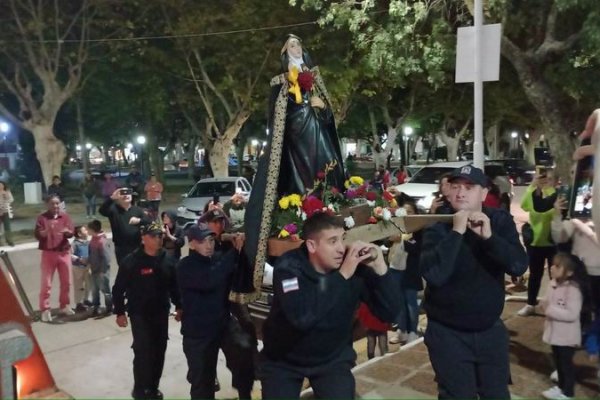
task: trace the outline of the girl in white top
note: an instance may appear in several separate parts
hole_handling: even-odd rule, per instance
[[[14,246],[12,239],[10,219],[12,218],[12,204],[14,200],[11,192],[7,185],[4,181],[0,181],[0,220],[2,224],[4,236],[7,245]]]

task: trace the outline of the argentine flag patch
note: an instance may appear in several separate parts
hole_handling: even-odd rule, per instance
[[[298,279],[297,277],[293,277],[295,278],[287,279],[282,281],[282,287],[283,293],[287,293],[292,291],[299,290],[299,286]]]

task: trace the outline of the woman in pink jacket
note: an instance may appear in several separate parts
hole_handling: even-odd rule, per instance
[[[581,344],[581,329],[580,316],[586,296],[587,280],[587,275],[584,264],[575,256],[565,253],[559,253],[554,257],[551,269],[552,279],[548,287],[545,298],[541,304],[546,316],[543,337],[543,341],[551,345],[555,366],[558,373],[558,385],[543,392],[542,396],[547,399],[565,399],[574,397],[575,372],[573,361],[574,352]]]

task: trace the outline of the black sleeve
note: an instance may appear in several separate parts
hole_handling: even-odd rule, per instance
[[[169,274],[170,278],[169,287],[170,298],[176,309],[182,309],[179,289],[176,264],[173,262],[169,262]]]
[[[125,306],[125,298],[126,292],[131,280],[132,260],[132,256],[128,255],[123,261],[121,266],[118,271],[112,290],[113,313],[117,315],[121,315],[125,314],[126,307]]]
[[[392,323],[396,322],[397,317],[399,313],[405,306],[404,297],[399,295],[397,283],[393,279],[389,270],[383,275],[376,274],[370,267],[364,266],[359,266],[356,273],[363,278],[365,284],[363,293],[361,293],[361,300],[366,303],[371,312],[383,321]]]
[[[435,286],[441,286],[445,284],[455,271],[456,260],[463,241],[463,235],[453,230],[447,231],[443,223],[438,223],[425,229],[423,234],[422,249],[419,267],[421,274],[428,284]]]
[[[535,190],[532,192],[533,208],[535,211],[540,213],[548,211],[553,208],[557,198],[557,194],[556,192],[544,198],[540,190]]]
[[[324,285],[308,280],[302,276],[298,276],[286,269],[280,268],[276,266],[274,270],[273,281],[274,296],[280,300],[282,310],[286,318],[290,323],[294,327],[301,330],[308,330],[322,320],[332,308],[336,305],[339,300],[332,298],[331,293],[335,291],[334,287],[349,284],[343,276],[337,271],[329,274],[323,277],[324,281]],[[326,290],[318,290],[321,286],[325,286]]]
[[[99,209],[99,213],[103,216],[109,218],[112,216],[113,210],[113,206],[114,202],[111,198],[107,198],[100,207]]]
[[[519,239],[519,235],[516,229],[515,223],[508,213],[503,212],[497,217],[493,218],[492,227],[492,233],[491,237],[483,241],[486,254],[497,264],[503,266],[504,272],[512,276],[520,276],[527,270],[528,262],[528,258],[523,246]]]
[[[183,230],[180,227],[176,227],[176,229],[174,235],[176,239],[174,242],[175,247],[180,249],[181,248],[185,245],[185,238]]]

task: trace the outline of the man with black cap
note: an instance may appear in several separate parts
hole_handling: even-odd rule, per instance
[[[163,231],[162,225],[156,222],[141,225],[141,238],[142,246],[124,258],[120,267],[112,291],[114,311],[118,327],[127,327],[128,323],[126,311],[131,321],[134,357],[133,363],[134,387],[132,393],[133,399],[162,399],[162,394],[159,389],[168,337],[168,318],[172,302],[176,308],[176,320],[180,320],[181,312],[175,265],[176,261],[167,255],[162,247]]]
[[[120,269],[123,260],[126,256],[140,247],[140,224],[145,217],[145,215],[142,209],[132,204],[132,190],[129,188],[119,188],[114,191],[110,197],[106,199],[99,209],[99,213],[109,219],[115,247],[115,252],[117,263]]]
[[[454,212],[453,223],[438,223],[424,230],[420,266],[421,272],[427,283],[424,305],[428,318],[428,324],[425,340],[436,376],[440,398],[483,398],[506,399],[510,398],[508,387],[510,377],[508,333],[500,318],[504,305],[504,275],[519,276],[527,270],[527,258],[511,216],[505,210],[481,208],[487,194],[486,177],[480,169],[470,165],[455,170],[449,178],[451,186],[448,197]]]
[[[254,378],[252,356],[252,342],[248,336],[243,334],[239,325],[231,316],[228,296],[236,264],[236,250],[230,250],[217,257],[215,255],[215,233],[205,223],[190,227],[187,232],[190,250],[190,254],[178,263],[178,282],[182,297],[183,314],[181,332],[183,336],[183,347],[188,363],[188,371],[187,378],[191,385],[190,395],[192,399],[214,398],[217,360],[219,348],[223,349],[227,359],[227,366],[232,370],[233,384],[238,390],[239,398],[250,399]]]

